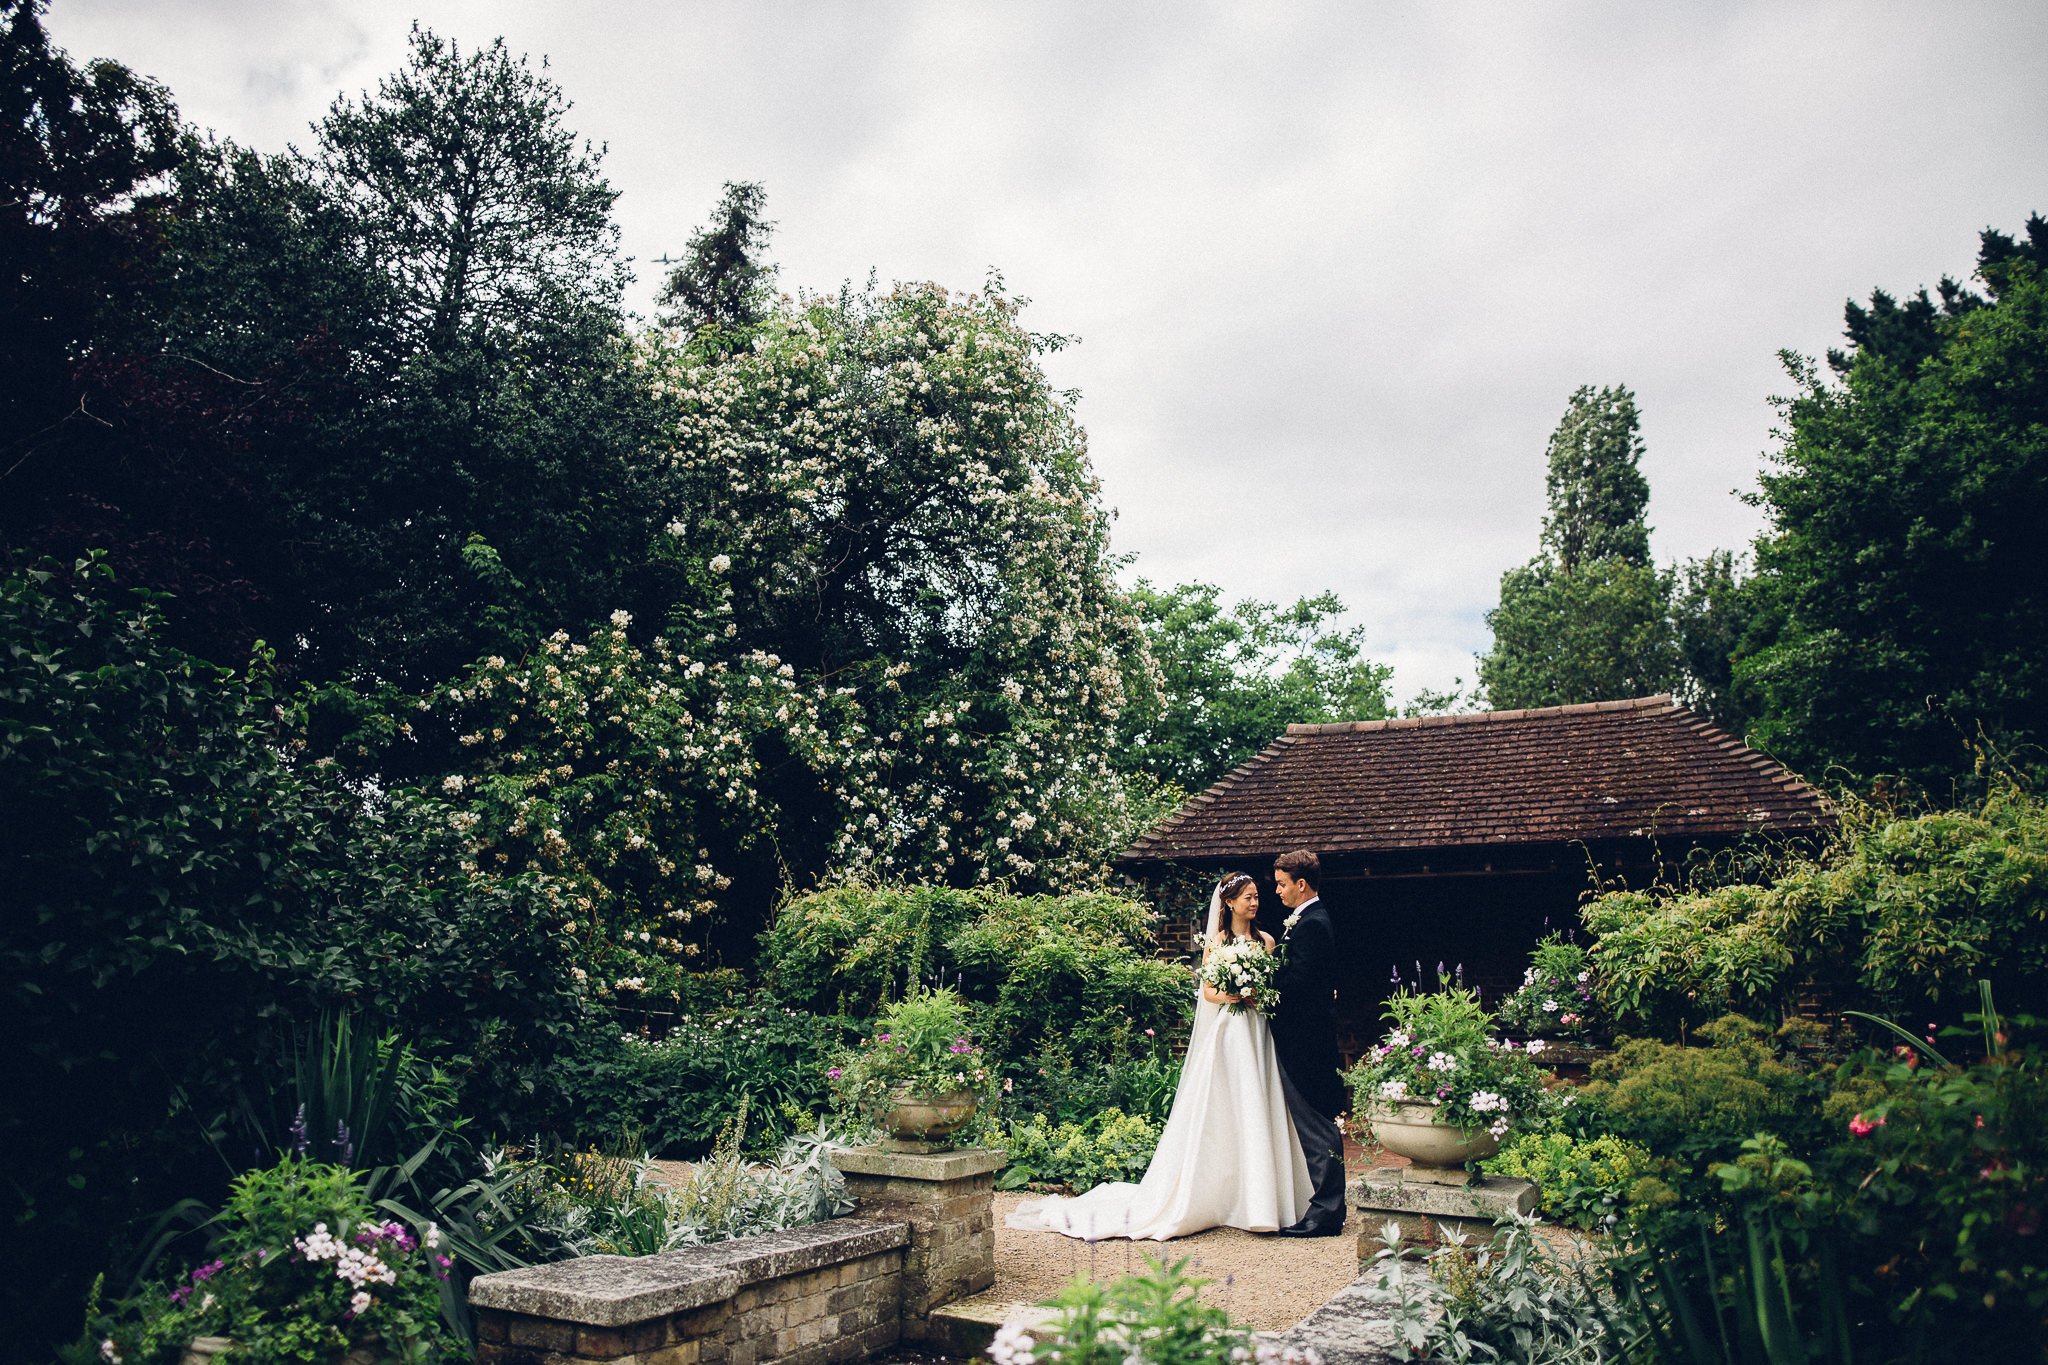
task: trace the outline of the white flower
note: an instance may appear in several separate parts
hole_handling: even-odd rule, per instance
[[[728,572],[731,566],[730,557],[724,554],[715,555],[709,562],[708,566],[713,573],[722,575]]]
[[[1030,1365],[1034,1357],[1034,1343],[1029,1334],[1020,1327],[1013,1324],[1004,1324],[997,1332],[988,1349],[988,1354],[994,1365]]]
[[[1579,983],[1584,983],[1588,981],[1590,977],[1590,970],[1583,970],[1578,973],[1576,978]]]
[[[1395,1030],[1387,1036],[1386,1042],[1388,1046],[1396,1048],[1404,1048],[1410,1045],[1412,1037],[1404,1030]]]
[[[1506,1113],[1509,1107],[1506,1101],[1496,1093],[1482,1090],[1474,1092],[1469,1101],[1469,1107],[1476,1113],[1486,1113],[1493,1112]]]
[[[113,1339],[109,1338],[102,1341],[99,1350],[100,1357],[112,1365],[122,1365],[123,1357],[119,1354]]]
[[[444,778],[442,785],[444,791],[451,794],[459,793],[464,789],[465,779],[459,775],[451,775]]]
[[[1382,1084],[1379,1089],[1380,1098],[1397,1101],[1407,1099],[1410,1095],[1405,1081],[1397,1080],[1390,1080]]]
[[[622,609],[612,612],[609,619],[612,625],[616,628],[622,629],[630,624],[632,617],[630,613]]]
[[[685,534],[686,528],[680,520],[672,520],[665,526],[665,531],[669,536],[679,538]]]
[[[1547,1045],[1542,1039],[1536,1039],[1530,1041],[1526,1046],[1527,1053],[1533,1056],[1539,1054],[1546,1049]]]
[[[350,1297],[350,1310],[352,1314],[359,1316],[365,1312],[372,1306],[373,1300],[371,1295],[366,1291],[359,1290]]]
[[[1457,1066],[1456,1058],[1450,1054],[1441,1051],[1432,1053],[1428,1058],[1426,1064],[1429,1070],[1441,1073],[1447,1074],[1455,1070]]]
[[[1559,1003],[1553,999],[1546,999],[1542,1005],[1543,1011],[1554,1013],[1560,1009]]]

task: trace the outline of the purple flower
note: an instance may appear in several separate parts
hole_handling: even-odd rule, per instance
[[[833,1067],[826,1072],[827,1078],[835,1080],[841,1077],[843,1073],[841,1068]]]

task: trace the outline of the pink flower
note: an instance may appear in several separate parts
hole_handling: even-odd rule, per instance
[[[1156,1036],[1154,1028],[1146,1028],[1144,1031],[1145,1036],[1150,1037],[1154,1037]]]
[[[1865,1118],[1863,1114],[1859,1113],[1849,1121],[1848,1127],[1853,1136],[1860,1137],[1866,1136],[1877,1128],[1885,1123],[1885,1118],[1882,1114],[1873,1121]]]
[[[836,1067],[828,1069],[827,1074],[828,1079],[836,1080],[843,1074],[842,1069]]]

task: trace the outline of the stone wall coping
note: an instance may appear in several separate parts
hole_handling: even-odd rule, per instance
[[[746,1285],[852,1261],[907,1245],[910,1227],[904,1222],[841,1219],[704,1246],[639,1257],[598,1255],[481,1276],[472,1282],[469,1295],[471,1306],[591,1326],[623,1327],[697,1308],[734,1296]]]
[[[1399,1169],[1378,1168],[1351,1181],[1351,1204],[1366,1214],[1381,1211],[1494,1220],[1507,1213],[1533,1215],[1539,1201],[1539,1191],[1533,1183],[1517,1178],[1489,1176],[1462,1187],[1403,1180]]]
[[[1006,1153],[988,1148],[966,1148],[949,1152],[928,1154],[896,1152],[876,1147],[858,1147],[833,1151],[831,1158],[836,1167],[845,1174],[940,1182],[969,1178],[994,1172],[1007,1163]]]

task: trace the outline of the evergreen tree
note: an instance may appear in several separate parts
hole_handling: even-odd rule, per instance
[[[662,320],[693,335],[712,329],[729,337],[757,326],[772,306],[775,268],[763,260],[774,225],[761,217],[766,198],[765,186],[751,182],[728,182],[710,223],[690,237],[687,257],[671,271],[657,301],[667,309]]]
[[[1992,230],[1982,235],[1976,275],[1981,292],[1944,279],[1938,304],[1921,291],[1901,305],[1881,292],[1845,310],[1849,350],[1830,354],[1833,383],[1815,365],[1787,356],[1799,391],[1782,406],[1787,439],[1760,491],[1772,523],[1756,544],[1755,617],[1734,673],[1738,693],[1758,714],[1753,734],[1787,761],[1811,773],[1831,769],[1856,780],[1899,775],[1940,791],[1971,772],[1970,744],[1981,737],[2011,760],[2038,767],[2048,722],[2048,510],[2048,224],[2035,215],[2021,240]]]
[[[1536,559],[1503,575],[1499,604],[1485,619],[1494,636],[1493,648],[1478,660],[1479,680],[1492,706],[1509,709],[1612,699],[1672,689],[1682,676],[1670,614],[1672,577],[1651,565],[1645,515],[1650,491],[1639,464],[1644,449],[1633,394],[1625,387],[1583,387],[1574,392],[1548,446],[1546,485],[1549,503]]]

